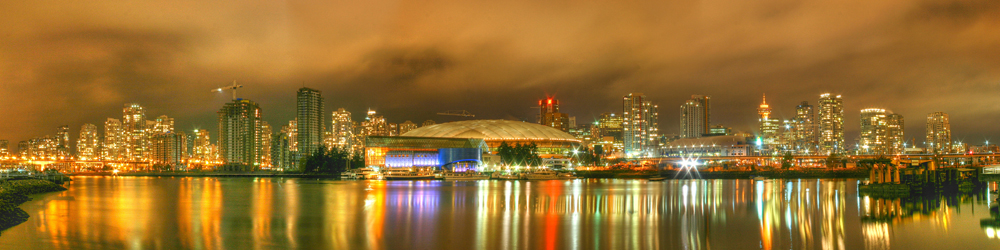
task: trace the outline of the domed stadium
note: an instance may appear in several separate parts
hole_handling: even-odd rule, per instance
[[[563,155],[580,146],[581,141],[569,134],[554,128],[538,124],[505,120],[470,120],[444,123],[418,128],[401,135],[407,137],[465,138],[477,138],[485,141],[492,152],[504,141],[510,145],[535,143],[538,147],[540,155]]]

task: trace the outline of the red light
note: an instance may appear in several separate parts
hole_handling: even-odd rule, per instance
[[[548,99],[548,104],[552,104],[552,99]]]

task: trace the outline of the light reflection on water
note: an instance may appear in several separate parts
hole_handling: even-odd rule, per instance
[[[615,248],[652,249],[890,249],[975,247],[1000,247],[1000,239],[989,238],[979,226],[979,220],[990,218],[986,192],[958,196],[881,199],[856,195],[857,180],[679,180],[663,182],[636,180],[506,181],[446,182],[440,181],[337,181],[275,178],[201,178],[77,177],[66,192],[43,195],[21,206],[32,216],[28,222],[3,232],[0,238],[1,249],[264,249],[307,248],[345,249],[454,248],[516,249]]]

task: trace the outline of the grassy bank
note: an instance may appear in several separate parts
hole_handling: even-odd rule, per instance
[[[25,222],[29,215],[17,206],[29,200],[28,195],[49,192],[62,191],[67,189],[60,185],[50,181],[34,179],[24,179],[20,180],[0,180],[0,230],[4,230],[19,224]]]

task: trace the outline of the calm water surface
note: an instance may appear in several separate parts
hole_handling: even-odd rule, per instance
[[[20,206],[31,215],[29,221],[0,233],[0,249],[449,249],[915,249],[991,249],[1000,247],[1000,235],[980,227],[981,220],[991,221],[988,192],[960,195],[886,200],[857,196],[857,180],[684,180],[661,182],[638,180],[498,181],[447,182],[443,181],[345,181],[269,178],[76,177],[65,192],[40,195]]]

